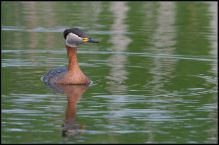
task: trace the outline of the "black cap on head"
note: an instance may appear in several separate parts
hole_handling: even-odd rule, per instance
[[[68,29],[64,30],[64,36],[65,40],[66,38],[69,33],[73,33],[79,36],[80,37],[84,38],[88,36],[83,32],[83,31],[78,28],[70,28],[72,29]]]

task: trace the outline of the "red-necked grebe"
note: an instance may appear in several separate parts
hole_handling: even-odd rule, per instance
[[[64,30],[65,46],[66,46],[68,59],[69,60],[68,67],[61,67],[50,70],[48,73],[43,76],[43,81],[47,84],[51,85],[55,83],[56,84],[83,84],[85,85],[90,83],[90,81],[88,77],[84,74],[80,68],[80,67],[77,60],[77,46],[80,44],[89,42],[92,43],[97,43],[97,41],[95,41],[91,38],[88,38],[86,34],[79,29],[77,28],[70,28],[72,29],[68,29]]]

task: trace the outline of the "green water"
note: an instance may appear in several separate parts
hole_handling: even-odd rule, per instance
[[[217,2],[127,2],[1,2],[1,50],[1,104],[2,108],[1,123],[1,135],[2,143],[217,143],[218,139],[217,100],[218,93],[217,86]],[[41,81],[41,77],[48,71],[53,68],[67,65],[66,49],[64,45],[63,30],[72,27],[78,27],[82,29],[89,35],[101,41],[101,43],[81,45],[78,49],[78,59],[82,70],[93,82],[88,88],[80,86],[63,87],[64,93],[57,92],[49,88]],[[65,129],[69,130],[63,135]]]

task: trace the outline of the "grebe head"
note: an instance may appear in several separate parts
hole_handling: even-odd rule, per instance
[[[88,38],[88,36],[82,31],[78,28],[70,28],[72,29],[68,29],[64,30],[64,32],[65,44],[70,47],[77,47],[77,45],[88,42],[93,43],[97,43],[99,42],[92,39],[93,38]]]

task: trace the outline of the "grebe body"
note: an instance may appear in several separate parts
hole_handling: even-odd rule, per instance
[[[79,29],[77,28],[73,28],[71,29],[66,29],[64,32],[65,44],[67,52],[68,60],[68,67],[62,67],[56,68],[51,70],[43,76],[42,80],[48,85],[57,84],[65,84],[63,85],[71,84],[86,85],[90,83],[90,79],[84,74],[80,68],[80,67],[77,60],[77,45],[88,42],[94,43],[98,43],[92,39],[87,37],[86,34]]]

